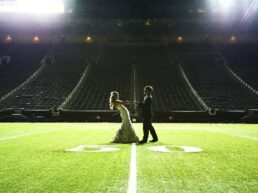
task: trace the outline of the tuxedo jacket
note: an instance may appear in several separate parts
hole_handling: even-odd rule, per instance
[[[143,119],[152,119],[153,114],[152,105],[152,96],[147,96],[143,99],[145,100],[141,103],[139,103],[139,107],[141,110],[141,115]]]

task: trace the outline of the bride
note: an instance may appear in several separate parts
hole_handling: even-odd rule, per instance
[[[120,111],[120,115],[122,120],[122,124],[120,128],[117,132],[115,137],[114,137],[112,142],[115,143],[131,143],[136,142],[136,144],[139,140],[133,128],[129,113],[128,109],[123,105],[126,103],[120,100],[119,99],[119,93],[115,91],[114,90],[111,94],[109,102],[110,108],[111,110],[115,110],[116,109]]]

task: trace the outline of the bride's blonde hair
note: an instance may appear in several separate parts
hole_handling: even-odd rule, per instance
[[[115,102],[119,99],[119,93],[116,91],[114,91],[110,93],[109,105],[111,110],[114,110],[114,106]]]

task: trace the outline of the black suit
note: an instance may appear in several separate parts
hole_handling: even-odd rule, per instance
[[[147,142],[149,133],[150,132],[154,140],[158,140],[158,138],[155,130],[153,126],[152,125],[153,112],[152,109],[152,96],[146,96],[144,99],[143,103],[139,103],[139,108],[143,109],[141,114],[143,119],[143,134],[144,134],[142,142]]]

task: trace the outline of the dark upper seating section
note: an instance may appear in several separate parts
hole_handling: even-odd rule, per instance
[[[212,108],[220,109],[225,110],[243,110],[251,108],[258,108],[258,97],[255,95],[230,75],[226,68],[224,66],[220,59],[219,61],[220,56],[215,54],[214,55],[203,52],[202,54],[197,55],[193,55],[186,53],[181,55],[182,65],[190,81],[202,99]]]
[[[148,84],[153,85],[155,89],[154,96],[154,111],[161,111],[184,110],[201,110],[200,106],[187,86],[181,75],[177,66],[169,61],[168,53],[165,48],[161,46],[147,47],[139,47],[131,46],[127,47],[105,46],[102,51],[99,63],[92,64],[87,78],[81,87],[70,102],[66,107],[67,109],[86,110],[104,110],[108,109],[108,102],[110,91],[115,90],[119,91],[122,99],[126,99],[133,100],[134,90],[136,91],[136,99],[139,100],[143,99],[142,93],[143,87]],[[136,82],[134,82],[134,73],[136,76]]]
[[[257,45],[234,45],[232,46],[221,46],[220,49],[221,50],[223,55],[225,56],[227,63],[230,67],[238,76],[255,89],[258,90],[258,56],[257,58],[258,49]]]
[[[191,84],[201,98],[209,107],[224,110],[243,110],[253,108],[258,108],[258,97],[235,79],[228,71],[222,63],[221,57],[213,47],[207,44],[199,45],[187,45],[183,44],[174,46],[148,46],[132,45],[128,46],[116,45],[105,45],[101,47],[97,45],[78,45],[62,44],[54,47],[49,53],[49,48],[37,45],[23,46],[1,47],[0,52],[2,59],[0,75],[0,91],[3,95],[16,87],[31,76],[40,66],[41,59],[48,53],[46,63],[37,76],[0,103],[0,108],[46,109],[59,106],[70,96],[64,108],[71,110],[108,110],[109,95],[111,91],[116,90],[120,93],[121,99],[138,100],[143,100],[143,89],[145,85],[152,85],[154,89],[154,110],[159,112],[176,111],[197,111],[203,109],[181,73],[178,60]],[[224,47],[220,49],[226,57],[230,66],[239,76],[253,87],[257,88],[257,70],[256,47],[245,47],[245,49]],[[85,78],[79,81],[87,67],[89,67]]]
[[[15,88],[20,84],[31,76],[41,65],[41,61],[48,52],[50,46],[38,45],[2,45],[0,51],[0,97],[3,96]]]
[[[201,110],[201,107],[193,95],[182,76],[177,65],[173,62],[169,60],[169,53],[166,47],[162,46],[156,46],[152,47],[139,47],[136,49],[134,49],[134,53],[135,61],[139,83],[138,91],[140,94],[141,98],[143,98],[143,90],[144,86],[148,85],[152,85],[154,88],[153,96],[154,98],[154,103],[153,107],[155,111],[160,111],[164,112],[169,111],[173,111],[181,110],[186,111],[197,110]]]
[[[76,93],[71,101],[65,108],[79,110],[109,110],[109,100],[110,92],[115,90],[119,92],[121,99],[126,100],[130,100],[132,92],[132,85],[131,81],[132,69],[129,52],[127,47],[107,46],[103,46],[100,57],[98,62],[93,63],[89,69],[89,72],[85,80],[82,85]]]
[[[82,45],[60,45],[53,50],[51,56],[47,60],[47,64],[44,69],[40,73],[37,78],[9,97],[5,100],[0,103],[0,108],[17,108],[40,109],[46,109],[52,107],[56,107],[60,105],[70,93],[75,86],[78,82],[87,64],[97,52],[95,48]]]

